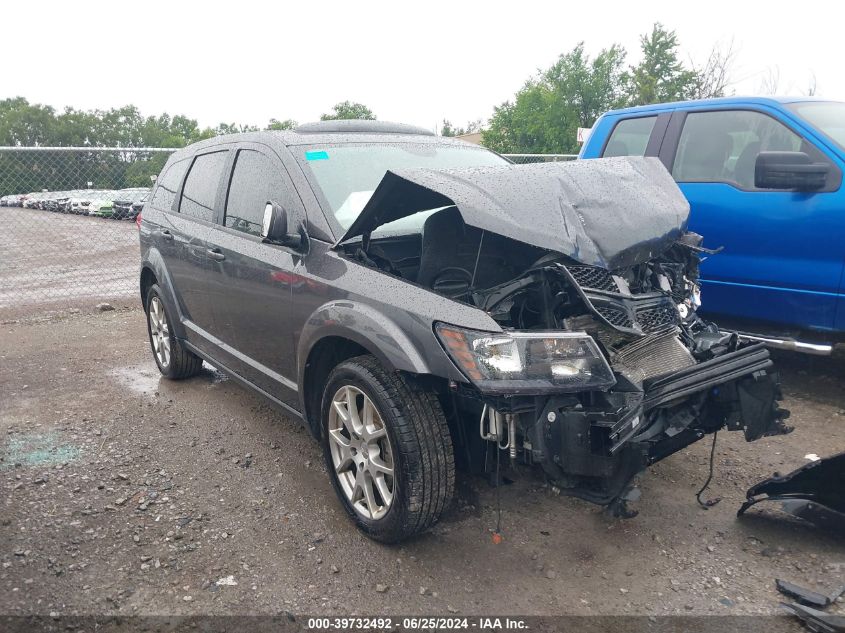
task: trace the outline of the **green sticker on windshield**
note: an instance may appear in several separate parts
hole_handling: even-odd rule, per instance
[[[328,160],[329,158],[327,151],[306,151],[305,154],[306,160],[310,161],[319,160]]]

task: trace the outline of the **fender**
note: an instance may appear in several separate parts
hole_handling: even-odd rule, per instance
[[[163,298],[170,313],[176,315],[175,322],[171,324],[175,336],[180,339],[186,339],[187,336],[183,322],[183,315],[174,294],[172,280],[170,276],[161,253],[155,247],[150,247],[146,252],[146,257],[141,264],[141,270],[139,276],[139,293],[141,276],[145,268],[150,270],[154,275],[160,288],[164,294]],[[145,310],[147,306],[143,306]]]
[[[308,318],[302,331],[297,350],[297,361],[299,384],[304,385],[305,366],[310,351],[321,339],[331,336],[339,336],[354,341],[375,355],[384,366],[396,370],[422,374],[432,373],[429,363],[420,347],[408,332],[399,327],[397,323],[369,305],[360,302],[348,300],[336,300],[322,305]]]

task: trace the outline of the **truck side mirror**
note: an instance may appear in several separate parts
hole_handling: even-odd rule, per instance
[[[814,191],[825,187],[829,166],[825,163],[814,163],[806,153],[797,151],[765,151],[758,154],[755,166],[755,187],[763,189],[789,189],[797,191]]]
[[[297,249],[301,247],[303,243],[303,235],[299,232],[289,232],[288,221],[288,217],[285,209],[275,202],[268,201],[265,206],[261,232],[262,242],[280,245]]]

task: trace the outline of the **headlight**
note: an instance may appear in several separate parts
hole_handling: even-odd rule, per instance
[[[462,329],[440,323],[435,326],[436,334],[448,354],[469,380],[481,390],[515,394],[535,394],[592,390],[605,390],[613,386],[616,382],[612,371],[592,337],[582,332],[507,332],[499,334]]]

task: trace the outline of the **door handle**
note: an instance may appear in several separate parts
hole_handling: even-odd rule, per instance
[[[206,253],[208,257],[216,261],[221,261],[225,260],[225,255],[218,249],[207,249]]]
[[[167,240],[173,240],[173,235],[169,230],[163,229],[160,233],[163,238]]]

